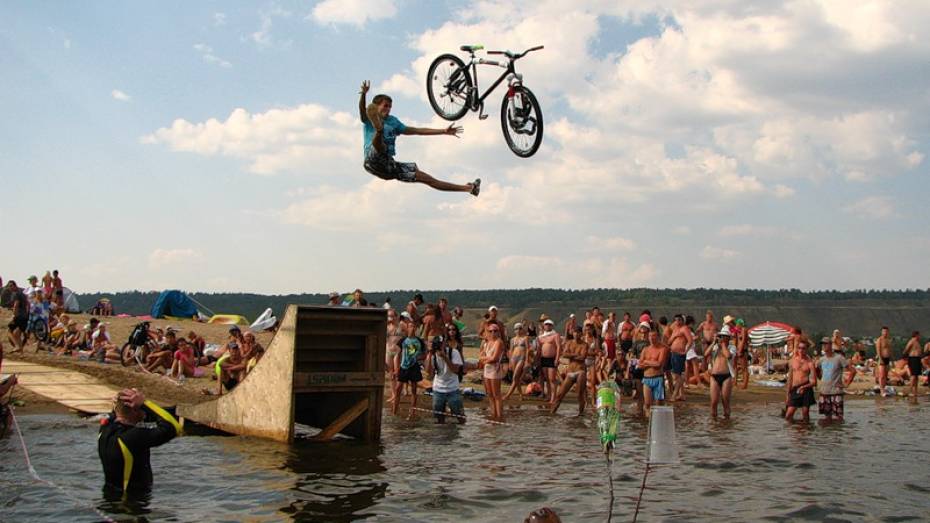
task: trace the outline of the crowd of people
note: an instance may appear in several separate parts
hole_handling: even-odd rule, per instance
[[[535,322],[524,319],[508,327],[499,319],[497,306],[489,307],[478,327],[478,360],[466,359],[462,337],[462,308],[450,308],[445,297],[430,305],[418,294],[399,312],[388,304],[386,367],[391,386],[390,408],[396,416],[405,397],[410,399],[409,419],[416,417],[418,390],[427,390],[433,397],[432,412],[440,423],[449,415],[465,421],[460,388],[466,372],[480,371],[492,421],[504,421],[503,403],[514,395],[542,397],[551,412],[556,412],[566,397],[574,391],[579,415],[583,414],[600,383],[612,379],[634,404],[634,414],[648,416],[652,406],[685,400],[686,389],[709,391],[710,415],[730,417],[733,388],[747,389],[751,374],[763,372],[761,362],[770,357],[766,351],[751,345],[746,322],[727,314],[719,324],[710,310],[699,324],[690,314],[655,318],[649,310],[642,311],[634,322],[632,314],[603,313],[597,306],[585,312],[583,320],[571,314],[560,331],[554,320],[544,313]],[[918,332],[914,332],[900,360],[894,361],[887,327],[876,341],[876,359],[866,358],[861,347],[852,347],[838,330],[816,344],[797,327],[785,342],[785,417],[792,420],[798,411],[808,420],[810,408],[816,404],[822,417],[842,419],[845,390],[858,373],[874,371],[877,388],[884,396],[891,379],[910,386],[910,394],[916,398],[918,384],[930,366],[930,341],[923,346]],[[351,306],[370,306],[359,289]],[[335,292],[329,305],[343,305]]]
[[[69,356],[75,359],[114,364],[129,364],[146,373],[159,373],[178,380],[209,375],[218,381],[217,394],[235,387],[255,365],[264,353],[264,349],[252,332],[244,332],[236,325],[229,329],[227,342],[220,345],[208,345],[203,337],[192,330],[185,336],[172,326],[153,328],[148,321],[141,322],[134,330],[129,343],[134,346],[127,352],[125,345],[113,341],[107,324],[92,316],[83,326],[67,312],[61,300],[63,285],[57,270],[47,272],[40,285],[37,276],[27,277],[28,285],[20,288],[14,279],[0,284],[6,297],[5,305],[12,313],[7,339],[11,346],[9,353],[22,352],[27,344],[34,343],[37,352],[42,351],[58,356]],[[104,316],[113,311],[111,306],[101,311]],[[207,388],[204,393],[213,394]]]

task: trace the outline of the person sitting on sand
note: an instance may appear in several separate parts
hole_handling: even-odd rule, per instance
[[[191,345],[197,365],[202,365],[207,363],[207,361],[204,352],[206,345],[205,339],[192,330],[188,333],[187,338],[188,343]]]
[[[175,351],[178,350],[178,342],[176,332],[172,330],[168,330],[165,335],[165,342],[158,349],[147,356],[144,367],[147,372],[159,372],[163,370],[171,368]]]
[[[564,398],[571,390],[577,384],[578,404],[578,416],[582,416],[586,405],[587,393],[587,371],[585,363],[588,356],[588,347],[583,338],[583,328],[578,326],[572,334],[572,339],[564,343],[560,360],[566,363],[562,381],[555,398],[550,407],[550,413],[555,414]],[[589,328],[596,328],[592,323]]]
[[[265,350],[263,346],[256,340],[254,333],[250,332],[246,332],[243,336],[242,356],[246,364],[246,373],[250,372],[258,362],[264,354]]]
[[[477,197],[480,190],[480,178],[471,183],[461,185],[438,180],[432,176],[420,170],[416,164],[398,162],[394,159],[396,138],[400,135],[435,135],[458,136],[463,129],[451,123],[446,129],[419,128],[407,126],[391,114],[392,99],[384,94],[379,94],[374,97],[371,104],[366,106],[366,96],[370,86],[369,81],[364,81],[361,86],[359,104],[359,115],[363,124],[364,138],[364,167],[366,171],[384,180],[397,180],[410,183],[421,183],[440,191],[467,192]]]
[[[242,357],[241,348],[237,341],[231,341],[227,344],[225,354],[217,361],[216,366],[218,382],[218,390],[217,395],[222,395],[224,385],[226,390],[230,391],[236,387],[241,381],[244,376],[247,363]]]
[[[173,361],[169,376],[180,378],[181,376],[188,377],[201,377],[204,373],[203,369],[197,366],[197,360],[193,346],[187,339],[179,338],[177,344],[178,348],[173,355]]]
[[[94,357],[101,362],[105,361],[112,362],[111,357],[115,352],[115,359],[117,362],[120,360],[117,348],[112,342],[108,332],[106,324],[101,323],[91,337],[92,342],[91,351]]]
[[[62,346],[57,353],[59,355],[70,355],[81,348],[82,334],[78,328],[78,323],[74,320],[69,320]]]

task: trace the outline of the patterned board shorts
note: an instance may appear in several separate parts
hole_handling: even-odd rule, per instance
[[[818,403],[819,414],[824,416],[843,417],[844,407],[844,399],[842,394],[828,395],[821,394]]]
[[[397,180],[410,183],[416,181],[416,177],[417,167],[416,163],[395,162],[394,158],[387,154],[378,152],[373,146],[369,152],[365,159],[364,166],[365,170],[378,177],[385,180]]]

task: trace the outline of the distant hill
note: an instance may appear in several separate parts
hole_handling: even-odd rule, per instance
[[[463,306],[469,323],[476,323],[490,304],[499,307],[502,319],[509,324],[520,319],[537,319],[542,311],[561,323],[571,312],[582,316],[584,311],[597,304],[603,311],[630,312],[636,316],[644,309],[649,309],[655,317],[678,313],[693,314],[700,322],[706,310],[712,310],[718,319],[727,314],[744,318],[749,325],[772,320],[800,326],[808,333],[822,335],[838,328],[850,336],[876,336],[882,325],[888,325],[895,336],[908,336],[912,330],[930,331],[930,290],[889,291],[885,290],[835,291],[696,289],[589,289],[585,290],[529,289],[514,290],[499,289],[495,290],[436,290],[426,291],[404,290],[365,293],[367,300],[381,305],[389,296],[395,307],[402,307],[417,292],[421,292],[429,303],[442,296],[447,297],[451,305]],[[188,294],[204,308],[217,313],[240,314],[252,320],[269,306],[279,315],[289,303],[325,304],[328,296],[320,294],[265,295],[242,293],[194,293]],[[128,292],[78,295],[82,307],[87,310],[101,297],[110,298],[117,313],[137,315],[148,314],[158,292]]]

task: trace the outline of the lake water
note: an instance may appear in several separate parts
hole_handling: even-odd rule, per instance
[[[99,521],[94,506],[118,520],[132,519],[125,512],[153,521],[421,521],[521,521],[529,511],[542,506],[552,506],[566,522],[605,520],[608,500],[607,475],[593,417],[571,418],[571,405],[565,404],[560,415],[554,417],[531,408],[507,412],[510,426],[496,426],[473,419],[466,425],[434,426],[428,417],[412,424],[386,415],[381,446],[372,447],[350,442],[286,445],[249,438],[212,436],[180,438],[152,452],[156,487],[148,504],[129,507],[104,503],[100,494],[102,475],[96,453],[97,422],[66,415],[32,415],[19,418],[37,473],[68,490],[76,502],[49,486],[30,480],[15,433],[0,442],[0,521]],[[816,423],[788,425],[778,417],[779,404],[736,404],[731,421],[710,421],[704,404],[677,408],[676,419],[681,464],[651,470],[640,514],[640,521],[930,521],[930,441],[925,432],[930,420],[930,403],[923,397],[918,405],[895,399],[847,401],[847,422],[825,426]],[[614,521],[630,521],[643,470],[645,422],[623,418],[622,439],[613,467],[615,491]]]

